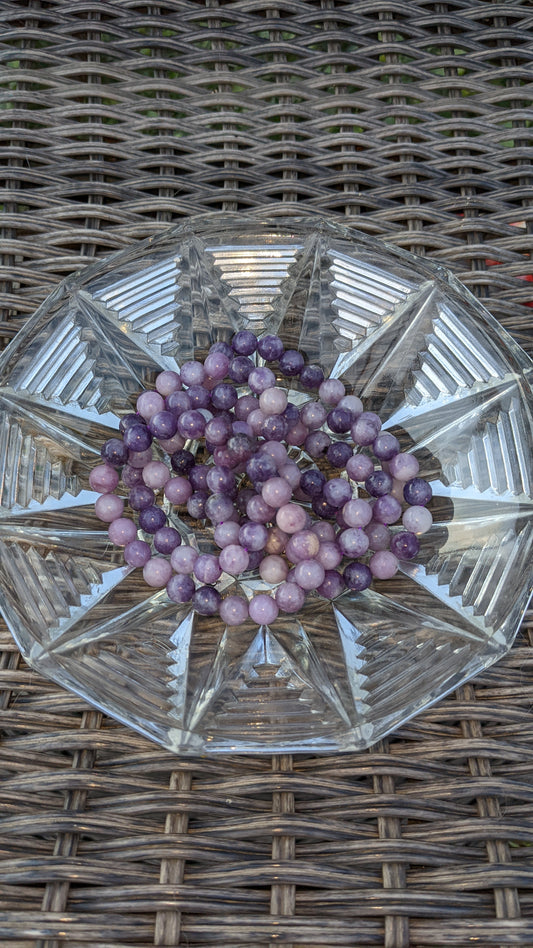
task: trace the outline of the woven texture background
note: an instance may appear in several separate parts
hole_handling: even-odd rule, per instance
[[[5,344],[60,279],[86,262],[165,228],[188,214],[217,209],[349,215],[361,230],[446,263],[530,352],[533,297],[530,170],[533,5],[524,2],[368,0],[189,2],[6,0],[0,3],[2,245],[0,337]],[[284,946],[288,948],[533,945],[533,883],[533,620],[530,614],[509,657],[366,753],[328,758],[253,757],[178,760],[28,670],[6,632],[0,630],[0,699],[3,739],[0,749],[0,944],[24,948],[59,948],[66,945]]]

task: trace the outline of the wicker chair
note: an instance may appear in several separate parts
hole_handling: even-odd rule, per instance
[[[60,279],[95,258],[162,230],[186,215],[216,209],[279,213],[314,211],[352,217],[360,230],[445,263],[472,290],[525,348],[532,350],[531,194],[529,187],[533,11],[529,1],[267,0],[169,0],[155,4],[132,0],[8,0],[0,5],[3,106],[0,143],[4,172],[0,334],[5,345]],[[58,948],[65,945],[282,946],[286,948],[533,945],[533,816],[532,623],[529,619],[507,658],[366,753],[332,757],[249,757],[182,759],[174,757],[28,670],[6,631],[0,632],[3,743],[0,748],[1,784],[0,942],[18,948]]]

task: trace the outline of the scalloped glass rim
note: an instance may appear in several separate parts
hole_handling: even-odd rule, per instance
[[[386,245],[342,223],[320,217],[262,219],[220,212],[187,219],[167,232],[114,254],[63,280],[0,357],[0,420],[4,451],[0,496],[0,608],[25,658],[33,668],[178,754],[353,751],[367,747],[499,658],[511,645],[532,593],[532,361],[469,292],[442,266]],[[243,327],[280,332],[286,343],[346,382],[418,458],[434,489],[434,527],[423,539],[420,558],[402,565],[398,577],[363,593],[346,593],[332,604],[312,595],[301,614],[280,617],[271,627],[224,629],[220,620],[206,620],[168,601],[164,591],[151,592],[123,562],[94,513],[88,476],[102,442],[161,368],[172,368]],[[210,537],[170,513],[185,539],[204,548]],[[236,584],[248,596],[264,584],[250,573]]]

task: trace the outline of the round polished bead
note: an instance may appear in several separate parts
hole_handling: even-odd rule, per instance
[[[103,463],[93,468],[89,475],[89,484],[94,491],[100,493],[109,493],[115,490],[119,481],[119,476],[118,472],[111,464]],[[124,477],[124,469],[121,476]]]
[[[274,526],[267,529],[267,539],[264,547],[266,554],[280,554],[284,552],[287,543],[289,539],[289,534],[287,534],[277,526]]]
[[[263,391],[259,398],[259,406],[265,415],[278,415],[283,413],[287,406],[287,395],[285,391],[277,387],[273,387]],[[285,419],[288,424],[288,418]]]
[[[222,549],[218,557],[220,566],[223,571],[235,576],[247,571],[250,559],[248,551],[238,544],[229,544]]]
[[[152,449],[151,447],[144,451],[129,451],[128,456],[128,466],[135,468],[144,468],[152,459]]]
[[[172,574],[172,569],[169,561],[162,557],[151,557],[146,563],[143,568],[143,577],[145,582],[151,587],[160,588],[166,586]]]
[[[267,441],[260,445],[259,450],[259,454],[266,454],[272,458],[278,470],[282,464],[285,464],[288,458],[287,449],[284,444],[278,441],[272,440],[271,441]]]
[[[207,409],[211,403],[211,391],[206,388],[206,380],[204,383],[190,386],[187,393],[189,396],[191,408],[196,410]]]
[[[151,551],[150,546],[147,542],[140,540],[133,540],[127,544],[124,550],[124,559],[127,564],[133,567],[138,568],[142,567],[147,563],[151,556]]]
[[[168,479],[164,487],[164,492],[165,496],[171,503],[176,505],[185,504],[193,492],[191,484],[186,477],[176,477]]]
[[[250,601],[248,607],[250,618],[256,623],[260,625],[274,622],[278,615],[279,609],[277,602],[269,595],[260,593],[254,596]]]
[[[190,516],[194,519],[200,520],[205,518],[206,514],[206,504],[209,496],[206,491],[194,491],[186,502],[187,510]]]
[[[326,452],[326,456],[331,465],[336,468],[345,468],[348,461],[352,454],[352,449],[348,443],[339,441],[329,445]]]
[[[346,585],[349,589],[356,591],[362,591],[366,589],[371,585],[372,579],[372,573],[369,567],[365,564],[355,562],[347,565],[343,572],[343,578]]]
[[[212,379],[221,380],[227,375],[230,364],[230,358],[222,352],[210,352],[207,356],[204,362],[204,368],[206,372]]]
[[[325,521],[317,521],[311,526],[311,530],[316,533],[321,542],[334,542],[336,535],[333,525]]]
[[[411,559],[417,555],[420,548],[420,544],[418,539],[414,533],[403,531],[394,535],[391,540],[390,545],[391,552],[400,559]]]
[[[311,559],[318,554],[320,547],[320,540],[316,533],[309,529],[303,529],[291,535],[286,544],[285,551],[287,558],[291,563],[295,564],[303,560]]]
[[[249,394],[247,395],[243,395],[239,397],[234,407],[234,411],[235,417],[239,420],[247,420],[249,414],[253,411],[259,408],[259,402],[256,396]]]
[[[301,385],[308,389],[315,390],[319,389],[320,386],[324,380],[324,373],[318,365],[309,364],[304,366],[300,374],[300,381]]]
[[[304,367],[305,363],[303,355],[297,350],[288,349],[284,351],[283,355],[279,359],[279,368],[282,374],[287,377],[294,377],[299,375]]]
[[[158,506],[149,506],[142,509],[139,513],[139,525],[146,533],[154,534],[166,524],[166,516],[164,511]]]
[[[337,513],[337,509],[327,502],[324,496],[320,496],[318,497],[313,497],[311,503],[312,510],[317,516],[323,519],[331,519],[335,517]]]
[[[119,423],[119,429],[122,434],[131,426],[137,424],[144,424],[146,423],[142,417],[142,416],[137,413],[129,413],[122,417]]]
[[[230,362],[228,373],[231,379],[238,384],[242,384],[247,381],[251,372],[254,368],[254,362],[249,358],[243,355],[237,356]]]
[[[249,519],[257,523],[264,524],[274,521],[276,510],[264,501],[261,495],[255,495],[250,498],[246,504],[246,514]]]
[[[144,468],[142,472],[142,478],[146,486],[147,486],[153,489],[158,489],[164,487],[167,482],[170,478],[170,473],[167,467],[163,462],[155,461],[150,461]]]
[[[291,582],[287,581],[280,584],[275,591],[275,599],[279,609],[286,613],[296,613],[302,608],[305,602],[306,592],[295,582]]]
[[[352,489],[348,481],[343,478],[332,478],[324,484],[323,494],[328,503],[337,508],[343,507],[352,498]]]
[[[177,416],[183,412],[192,408],[192,404],[191,399],[188,393],[184,391],[175,391],[168,395],[165,400],[165,409],[171,412]]]
[[[263,366],[254,368],[250,373],[248,377],[248,385],[252,392],[259,395],[267,389],[275,386],[276,379],[274,373],[267,367]]]
[[[337,542],[329,541],[325,541],[320,544],[319,549],[316,555],[316,560],[323,566],[325,570],[333,570],[342,562],[343,554]]]
[[[179,546],[174,549],[170,557],[170,562],[173,569],[176,573],[189,575],[193,573],[195,563],[199,555],[197,551],[193,547],[184,544]]]
[[[346,461],[346,472],[351,479],[362,483],[374,470],[374,466],[372,460],[367,456],[363,454],[355,453]]]
[[[153,489],[143,484],[132,487],[128,496],[128,502],[130,507],[135,510],[142,510],[153,505],[154,504],[155,496]]]
[[[158,392],[150,391],[146,391],[140,394],[136,402],[136,410],[144,419],[148,420],[156,413],[163,410],[165,406],[164,398]]]
[[[166,370],[158,374],[155,381],[155,386],[159,394],[165,397],[181,389],[181,380],[180,376],[177,372],[170,370]]]
[[[343,577],[334,569],[326,569],[323,582],[317,587],[317,593],[323,597],[332,600],[338,597],[345,590],[345,583]]]
[[[407,453],[399,453],[389,461],[389,471],[393,477],[397,480],[405,482],[415,478],[419,471],[419,462],[415,456]]]
[[[231,341],[231,344],[234,351],[239,354],[248,356],[255,352],[257,348],[257,339],[254,333],[249,330],[241,330],[234,334]]]
[[[290,502],[292,495],[292,489],[289,483],[283,477],[273,477],[264,482],[261,489],[262,498],[271,506],[277,508]]]
[[[369,545],[369,541],[368,537],[362,529],[358,528],[348,528],[340,533],[338,537],[338,543],[341,550],[347,557],[354,558],[363,555],[368,549]]]
[[[222,467],[218,465],[214,465],[208,468],[206,479],[206,488],[214,493],[221,493],[231,495],[235,487],[235,476],[232,471],[227,468]]]
[[[351,433],[354,443],[363,446],[371,445],[376,439],[381,427],[381,421],[378,415],[372,412],[362,412],[351,426]]]
[[[185,603],[191,601],[195,591],[195,583],[189,575],[179,574],[174,574],[168,581],[166,587],[167,594],[170,599],[178,603]]]
[[[238,394],[234,385],[225,382],[221,382],[215,386],[211,393],[211,400],[213,407],[226,411],[234,407],[238,398]]]
[[[215,587],[209,585],[205,585],[196,589],[192,599],[192,606],[195,611],[204,616],[211,616],[216,615],[219,609],[222,597]]]
[[[310,590],[315,589],[324,581],[325,571],[323,566],[315,559],[299,561],[296,565],[294,575],[296,583],[305,590]]]
[[[178,531],[169,526],[163,526],[156,531],[153,541],[155,550],[160,553],[166,555],[170,555],[181,543],[181,537]]]
[[[184,362],[180,368],[181,382],[188,386],[197,385],[201,385],[205,379],[206,371],[202,363],[196,360],[192,360]]]
[[[367,492],[374,497],[380,497],[390,492],[392,485],[392,477],[386,471],[378,469],[372,472],[365,480],[364,485]]]
[[[319,402],[307,402],[302,407],[299,414],[302,422],[311,430],[315,430],[321,427],[325,422],[327,416],[327,412],[324,406]]]
[[[234,595],[224,598],[220,604],[219,611],[220,616],[223,622],[229,626],[236,626],[245,622],[249,615],[247,602],[240,596]]]
[[[377,579],[389,579],[393,577],[397,571],[399,563],[397,557],[389,551],[381,551],[373,554],[369,562],[369,567],[373,576]]]
[[[209,353],[221,352],[231,359],[234,351],[229,343],[225,341],[219,340],[211,344],[209,349]]]
[[[370,504],[363,499],[357,498],[347,502],[342,509],[343,516],[346,523],[351,527],[366,527],[372,519],[372,508]]]
[[[255,522],[246,522],[240,526],[238,534],[238,541],[241,546],[249,552],[256,551],[264,549],[268,539],[268,531],[264,524]]]
[[[285,580],[288,572],[288,565],[281,555],[272,554],[264,557],[259,566],[259,572],[260,576],[264,581],[275,585]]]
[[[109,538],[115,545],[124,547],[136,539],[137,535],[137,529],[136,525],[130,518],[120,517],[111,522],[108,531]]]
[[[305,494],[310,497],[320,497],[322,495],[326,481],[325,475],[317,469],[312,468],[303,472],[300,479],[300,487]]]
[[[241,528],[237,522],[233,521],[228,521],[216,525],[214,532],[214,540],[217,545],[221,549],[230,544],[237,544],[239,541],[239,532]]]
[[[255,447],[255,442],[254,438],[244,433],[237,432],[232,434],[228,440],[227,445],[227,449],[233,462],[232,466],[246,464],[253,454]]]
[[[191,485],[194,491],[201,490],[207,490],[207,474],[212,469],[205,464],[196,464],[189,473],[188,478]]]
[[[259,355],[267,361],[278,361],[283,354],[284,347],[282,342],[278,335],[268,334],[258,339],[257,348]]]
[[[380,431],[373,443],[372,448],[374,455],[380,460],[389,461],[399,453],[400,449],[400,445],[398,440],[395,436],[388,432]]]
[[[279,508],[275,514],[276,523],[285,533],[292,534],[305,528],[307,519],[305,509],[293,503],[286,503]]]
[[[399,501],[389,494],[377,498],[373,506],[373,519],[378,522],[389,524],[395,523],[400,518],[402,511],[402,507]]]
[[[407,531],[414,533],[418,535],[426,533],[431,528],[433,521],[432,515],[426,507],[414,505],[410,507],[403,513],[402,520],[404,526]]]
[[[288,430],[288,424],[285,418],[282,414],[271,414],[266,417],[263,422],[260,429],[260,435],[267,441],[274,441],[281,442],[286,438]]]
[[[171,455],[185,446],[185,439],[177,432],[171,439],[158,439],[159,447],[168,454]]]
[[[352,423],[352,413],[347,409],[336,407],[327,414],[327,423],[331,431],[335,433],[345,433],[350,430]]]
[[[201,437],[205,434],[206,422],[204,417],[197,409],[191,409],[181,414],[177,420],[177,428],[179,433],[186,439],[196,439]]]
[[[289,460],[280,466],[278,472],[280,477],[287,481],[287,482],[293,490],[299,486],[301,477],[301,473],[297,463],[291,460]]]
[[[262,411],[258,408],[250,412],[247,418],[247,422],[251,428],[254,435],[260,435],[261,429],[266,417]]]
[[[142,452],[148,449],[152,442],[152,434],[147,425],[138,423],[129,427],[124,433],[124,444],[129,451]]]
[[[200,554],[196,560],[194,567],[194,574],[199,581],[206,584],[213,584],[219,579],[222,573],[222,569],[219,563],[218,557],[210,554]]]
[[[219,524],[224,522],[232,516],[234,509],[233,501],[227,494],[221,493],[214,493],[209,496],[205,504],[205,515],[215,524]]]
[[[103,443],[101,450],[101,456],[103,461],[114,467],[120,467],[126,463],[128,459],[128,449],[124,441],[118,438],[112,438]]]
[[[391,534],[389,529],[386,524],[372,521],[365,528],[365,532],[369,539],[369,549],[375,552],[385,550],[389,548],[391,539]]]
[[[337,408],[343,408],[349,410],[354,420],[363,410],[363,404],[360,398],[354,395],[344,395],[337,404]]]
[[[331,438],[326,432],[319,430],[313,431],[305,438],[304,446],[307,453],[313,458],[317,458],[324,454],[331,445]]]
[[[195,461],[194,455],[188,449],[182,449],[172,453],[170,460],[172,468],[176,473],[183,475],[187,475],[194,465]]]
[[[404,499],[409,504],[419,506],[424,506],[432,499],[432,490],[428,482],[422,478],[417,477],[408,481],[405,485],[403,492]]]
[[[344,385],[339,379],[326,379],[321,384],[318,391],[319,399],[326,405],[337,405],[340,400],[346,394]]]
[[[303,446],[309,434],[309,429],[300,421],[289,428],[285,439],[288,445],[295,446]]]

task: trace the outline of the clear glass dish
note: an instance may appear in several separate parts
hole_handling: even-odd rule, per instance
[[[446,270],[322,218],[257,220],[243,215],[211,214],[189,220],[160,237],[137,244],[67,279],[49,297],[5,351],[0,362],[2,462],[0,521],[1,612],[30,666],[174,752],[179,754],[355,751],[370,745],[496,660],[510,647],[530,598],[532,586],[532,362],[495,320]],[[415,561],[403,561],[398,575],[361,593],[346,592],[332,603],[312,594],[300,614],[280,616],[270,627],[225,628],[220,619],[203,618],[145,586],[108,541],[106,526],[95,518],[88,476],[102,445],[161,368],[174,368],[242,328],[279,333],[287,346],[300,349],[328,375],[342,379],[420,461],[421,474],[432,483],[434,522]],[[240,584],[246,594],[261,587],[259,576],[248,573]],[[190,539],[204,549],[211,541],[205,529]]]

